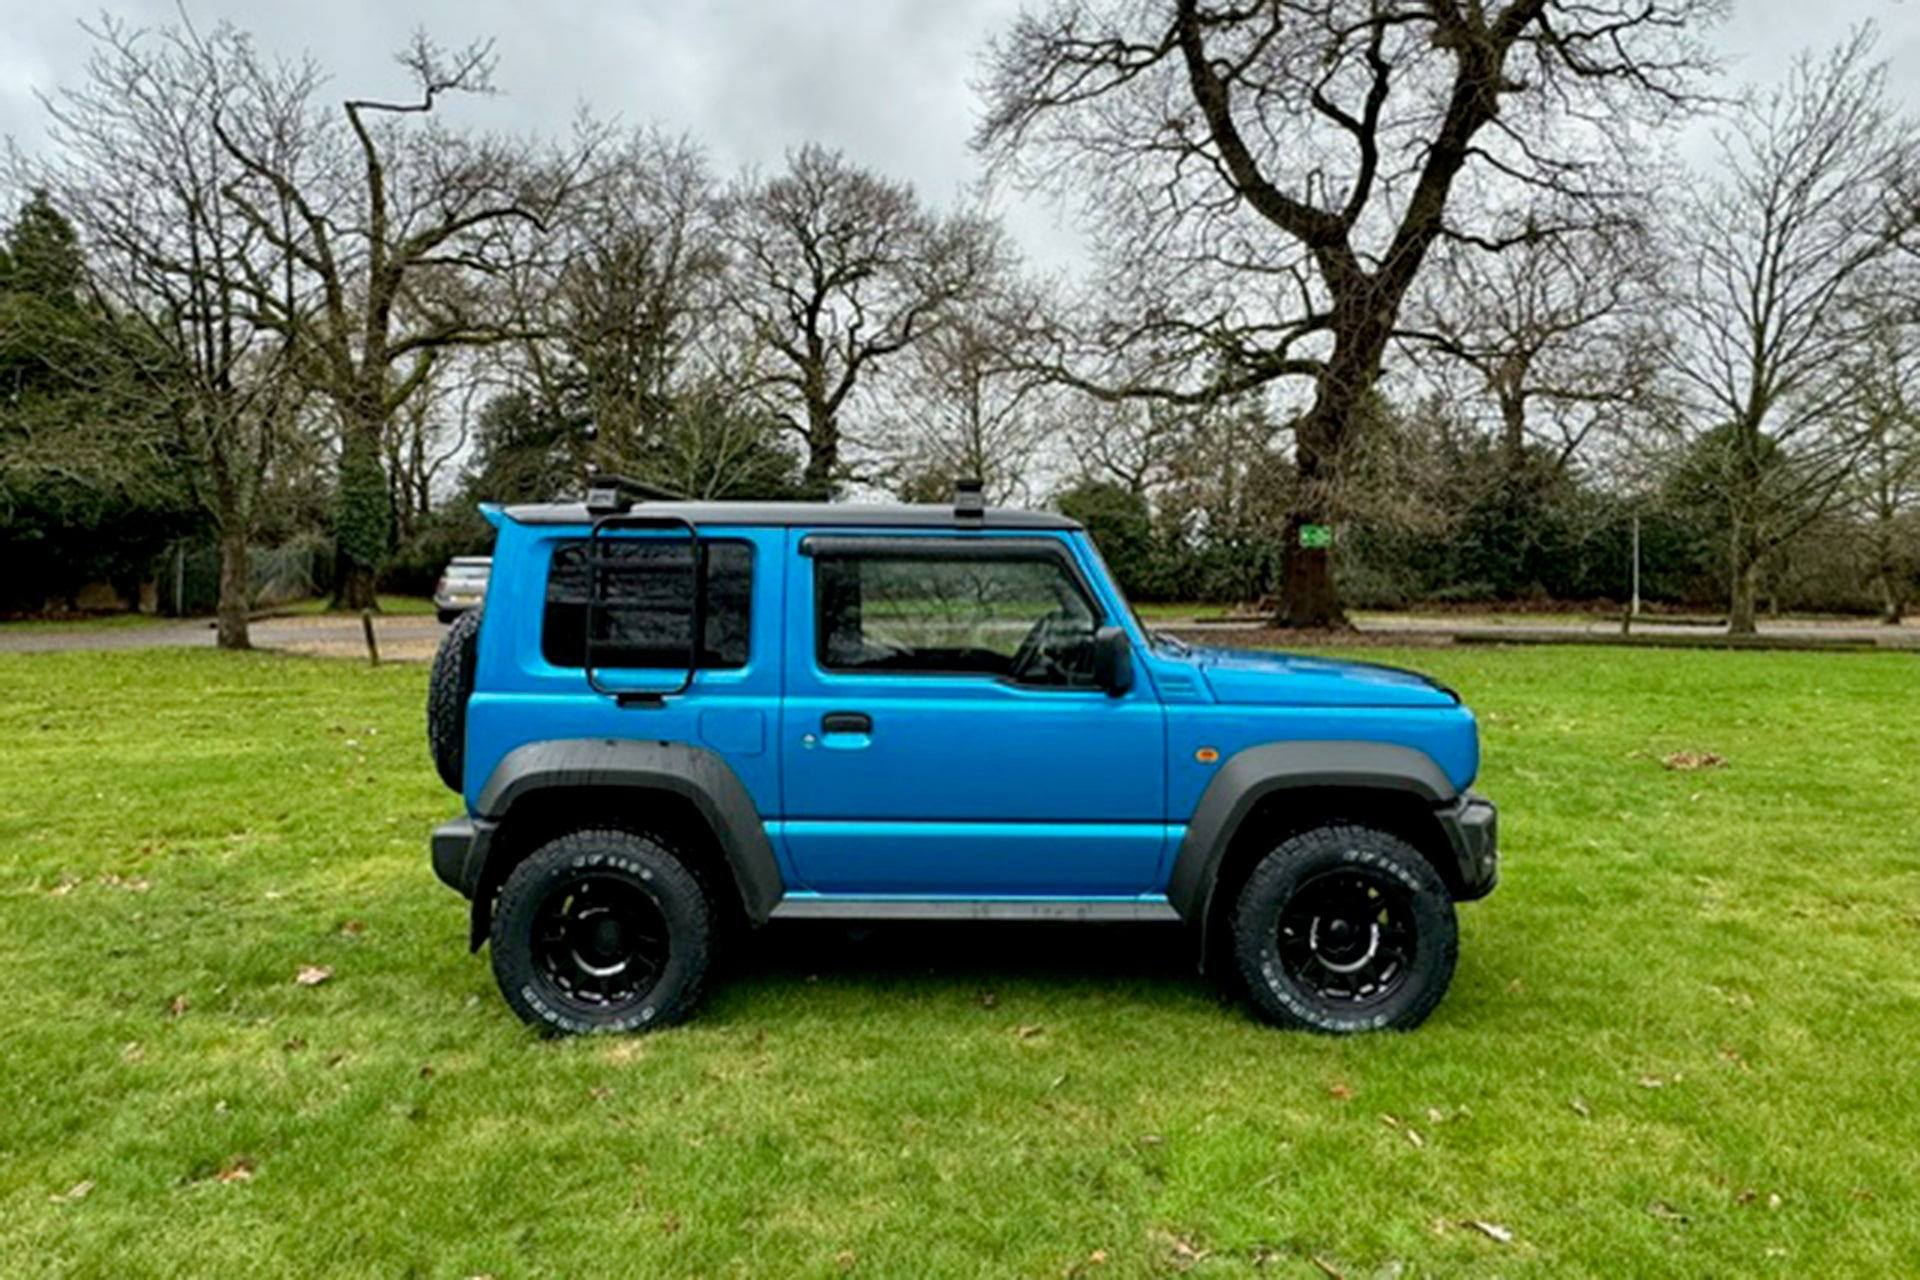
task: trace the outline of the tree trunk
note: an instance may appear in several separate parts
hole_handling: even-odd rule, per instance
[[[822,406],[809,405],[808,456],[803,475],[803,489],[810,500],[827,501],[833,497],[839,465],[840,433],[836,417]]]
[[[1345,629],[1351,626],[1339,602],[1331,548],[1301,546],[1303,531],[1309,525],[1332,529],[1340,459],[1344,445],[1356,428],[1384,339],[1383,328],[1376,343],[1369,337],[1355,341],[1368,343],[1374,355],[1336,352],[1326,372],[1321,375],[1313,407],[1294,426],[1296,484],[1283,547],[1280,599],[1272,624],[1278,627],[1308,629]]]
[[[1734,569],[1728,631],[1730,635],[1757,635],[1756,611],[1760,565],[1758,557],[1747,554],[1743,549],[1736,549],[1737,562]]]
[[[382,418],[377,410],[365,411],[342,423],[342,447],[335,527],[336,575],[332,608],[356,610],[376,608],[375,585],[377,569],[389,550],[392,526],[392,502],[385,475],[381,445]]]
[[[245,530],[229,527],[222,535],[220,541],[221,566],[217,609],[216,644],[220,649],[243,650],[251,648],[248,625],[251,579],[250,548]]]

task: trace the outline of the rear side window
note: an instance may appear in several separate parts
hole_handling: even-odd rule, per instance
[[[688,661],[692,608],[690,561],[694,550],[685,539],[608,538],[601,539],[597,549],[607,562],[600,572],[602,598],[595,609],[595,667],[685,669]],[[697,666],[712,670],[744,667],[749,655],[752,548],[742,540],[704,541],[703,637]],[[553,555],[547,586],[542,635],[542,655],[554,666],[577,668],[584,665],[588,597],[591,580],[586,540],[558,543]]]
[[[1031,685],[1076,688],[1093,686],[1092,643],[1100,615],[1073,573],[1059,558],[1045,553],[981,556],[962,552],[906,554],[823,552],[816,559],[817,657],[823,669],[845,672],[889,672],[996,676]]]

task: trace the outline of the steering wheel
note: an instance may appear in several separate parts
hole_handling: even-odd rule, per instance
[[[1058,675],[1059,670],[1049,651],[1057,626],[1065,620],[1064,615],[1056,610],[1042,616],[1030,628],[1012,657],[1008,675],[1017,680],[1033,680]]]

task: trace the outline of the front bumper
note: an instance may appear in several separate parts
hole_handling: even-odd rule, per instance
[[[472,898],[486,860],[486,855],[496,824],[482,818],[462,817],[440,825],[433,831],[431,842],[432,862],[436,875],[446,884],[468,898]]]
[[[1490,799],[1473,792],[1468,792],[1435,811],[1451,845],[1459,867],[1456,900],[1469,901],[1485,897],[1496,887],[1499,873],[1497,808]]]

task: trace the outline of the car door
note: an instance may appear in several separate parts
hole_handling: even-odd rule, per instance
[[[1164,718],[1145,680],[1116,697],[1093,684],[1089,657],[1093,630],[1108,621],[1065,539],[984,534],[865,536],[795,531],[788,599],[787,686],[782,715],[783,840],[806,888],[822,893],[984,897],[1134,895],[1149,892],[1164,848]]]

